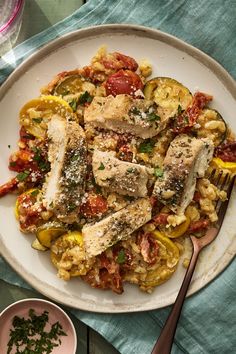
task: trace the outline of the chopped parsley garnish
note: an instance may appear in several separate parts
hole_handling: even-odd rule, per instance
[[[19,182],[21,182],[25,180],[30,174],[30,172],[26,170],[25,171],[18,173],[16,177]]]
[[[183,111],[181,105],[178,105],[178,114],[179,116],[182,112]]]
[[[159,121],[160,120],[160,116],[159,116],[153,112],[152,113],[148,113],[147,115],[147,119],[150,121]]]
[[[54,347],[58,347],[61,343],[60,336],[68,336],[63,330],[61,325],[58,321],[49,326],[48,322],[49,318],[48,316],[49,312],[45,311],[40,315],[36,315],[34,309],[29,309],[29,318],[25,319],[24,317],[14,316],[12,323],[13,328],[10,329],[10,338],[8,342],[8,347],[7,354],[11,354],[14,349],[14,353],[44,353],[48,354],[52,352]],[[46,331],[45,329],[47,325],[50,328]]]
[[[78,103],[76,99],[71,99],[73,100],[69,102],[70,107],[72,108],[73,112],[76,112]]]
[[[162,169],[158,167],[157,167],[155,168],[154,169],[154,175],[157,177],[163,177],[163,173],[164,174]]]
[[[76,153],[71,157],[71,161],[77,161],[79,158],[80,157],[78,153]]]
[[[187,126],[189,123],[189,119],[187,115],[186,115],[183,117],[186,124]]]
[[[139,145],[138,150],[139,153],[151,153],[155,145],[155,142],[153,140],[149,139],[146,140]]]
[[[62,97],[63,97],[69,94],[71,92],[69,90],[65,90],[61,93]]]
[[[31,192],[31,196],[35,197],[36,196],[39,194],[39,190],[37,189],[36,189]]]
[[[78,207],[74,204],[72,203],[70,204],[69,204],[67,208],[68,208],[68,211],[72,211],[76,209]]]
[[[37,147],[33,147],[32,150],[34,153],[34,155],[33,160],[36,161],[38,166],[41,171],[46,172],[48,171],[50,167],[50,163],[47,161],[45,159],[42,155],[42,153],[41,149]]]
[[[88,91],[85,91],[84,93],[80,95],[79,99],[78,103],[79,101],[79,105],[80,104],[90,103],[92,101],[93,97],[94,96],[90,95]]]
[[[38,124],[40,124],[41,123],[43,119],[41,118],[32,118],[32,121]]]
[[[130,114],[137,115],[141,115],[141,111],[136,107],[132,107],[129,112]]]
[[[116,260],[117,263],[122,264],[126,261],[126,257],[125,252],[123,249],[121,249],[118,254]]]
[[[104,170],[105,168],[104,164],[101,162],[99,167],[98,170]]]
[[[11,147],[11,145],[8,145],[9,150]]]
[[[9,164],[10,167],[15,167],[17,165],[16,161],[11,161]]]
[[[135,168],[129,167],[131,168],[127,168],[127,172],[130,173],[134,173],[136,170],[136,168]]]

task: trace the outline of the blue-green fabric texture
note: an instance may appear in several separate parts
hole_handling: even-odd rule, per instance
[[[126,23],[143,25],[158,29],[178,37],[202,50],[221,63],[232,76],[236,79],[236,67],[235,63],[236,51],[236,0],[165,0],[90,0],[73,14],[57,24],[27,40],[12,51],[0,59],[0,82],[4,81],[14,68],[18,65],[38,48],[64,34],[82,28],[94,25],[113,23]],[[172,353],[211,354],[231,354],[236,353],[236,262],[232,261],[226,270],[206,287],[186,300],[175,337]],[[149,354],[171,308],[167,308],[140,313],[126,314],[96,314],[75,310],[71,310],[78,318],[99,332],[123,354]],[[9,266],[4,260],[0,257],[0,277],[4,280],[23,287],[29,287]]]

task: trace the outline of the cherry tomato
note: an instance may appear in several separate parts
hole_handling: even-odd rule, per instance
[[[80,210],[83,215],[87,217],[94,217],[100,214],[104,214],[107,210],[108,207],[106,199],[104,198],[100,195],[93,193],[89,193],[88,197],[85,203],[82,204]]]
[[[219,146],[216,150],[215,155],[223,161],[226,162],[236,162],[236,141],[232,141],[234,142],[226,142],[226,143]]]
[[[35,162],[33,161],[34,153],[30,151],[25,149],[26,150],[20,150],[14,153],[10,156],[9,163],[9,169],[13,171],[20,172],[28,169],[32,167],[32,165],[35,165]]]
[[[192,222],[189,227],[188,232],[191,233],[198,232],[203,230],[207,228],[208,228],[209,224],[210,223],[208,219],[200,219],[200,220]]]
[[[141,91],[143,88],[143,84],[140,78],[137,74],[132,71],[128,70],[120,70],[114,74],[110,75],[105,83],[106,94],[115,96],[119,94],[128,94],[135,97],[135,92],[140,89]]]
[[[167,219],[169,215],[168,213],[159,213],[158,215],[153,218],[153,223],[154,221],[155,225],[166,225],[168,223]]]
[[[176,127],[174,128],[174,132],[179,133],[183,133],[188,132],[195,123],[202,109],[206,106],[208,102],[212,100],[212,96],[210,96],[204,93],[200,92],[196,92],[193,97],[193,100],[191,105],[184,111],[179,114],[177,118]]]
[[[133,58],[117,52],[113,52],[115,53],[110,54],[102,59],[102,63],[105,67],[107,69],[112,69],[116,70],[123,69],[127,69],[132,71],[136,71],[138,67],[138,65],[136,61]]]

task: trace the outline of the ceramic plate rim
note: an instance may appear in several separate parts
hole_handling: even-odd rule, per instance
[[[236,99],[236,82],[224,68],[216,61],[205,53],[189,44],[171,35],[153,28],[129,24],[109,24],[105,25],[93,26],[86,28],[77,30],[64,35],[50,42],[31,55],[17,67],[0,88],[0,100],[3,98],[15,80],[23,74],[26,70],[37,62],[49,55],[53,51],[64,45],[68,44],[76,40],[80,40],[85,38],[94,37],[95,33],[98,35],[107,34],[112,34],[135,35],[161,41],[188,54],[192,57],[199,61],[213,72],[224,85],[232,96]],[[172,294],[164,303],[156,307],[153,303],[139,308],[128,305],[117,307],[111,304],[106,308],[107,305],[100,305],[100,309],[95,304],[89,303],[86,306],[84,301],[72,296],[65,301],[62,294],[52,286],[47,289],[44,288],[44,282],[27,272],[23,273],[19,271],[19,263],[8,250],[0,237],[0,244],[3,256],[16,272],[34,288],[44,295],[55,301],[68,306],[79,309],[101,313],[113,313],[136,312],[151,310],[167,306],[174,302],[176,294]],[[236,252],[236,238],[228,248],[227,248],[221,261],[216,267],[211,268],[201,281],[196,278],[188,293],[188,297],[200,290],[221,273],[231,262]]]

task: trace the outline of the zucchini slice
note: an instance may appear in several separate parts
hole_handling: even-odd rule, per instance
[[[223,118],[218,111],[211,109],[205,108],[199,116],[196,122],[196,123],[200,125],[200,127],[195,128],[195,131],[198,137],[203,138],[207,137],[208,138],[212,139],[213,143],[214,143],[215,147],[219,145],[226,139],[227,131],[227,126]]]
[[[64,226],[58,223],[47,223],[40,227],[39,227],[36,233],[36,236],[41,245],[42,245],[47,248],[50,248],[52,241],[56,240],[58,237],[66,233],[67,231]]]
[[[37,238],[32,242],[31,247],[38,251],[46,251],[48,248],[42,245]]]
[[[165,77],[157,77],[148,81],[145,86],[144,90],[144,94],[146,99],[154,101],[158,106],[158,113],[167,117],[172,117],[179,113],[179,110],[184,110],[191,104],[192,100],[192,95],[188,89],[176,80],[171,78]]]
[[[54,95],[60,95],[64,96],[70,94],[74,94],[78,92],[82,91],[82,86],[83,82],[81,76],[82,75],[74,74],[73,75],[67,76],[56,85],[53,92]]]

